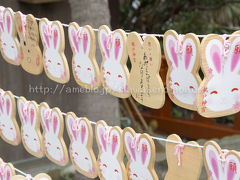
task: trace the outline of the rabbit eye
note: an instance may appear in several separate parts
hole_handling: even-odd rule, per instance
[[[76,66],[79,68],[81,68],[81,66],[79,65]]]
[[[62,64],[58,62],[57,65],[61,65]]]
[[[13,130],[12,126],[10,129],[11,130]]]
[[[5,124],[2,124],[3,127],[5,127]]]
[[[37,141],[36,137],[35,139],[34,137],[34,141]]]
[[[58,150],[60,150],[60,147],[57,147]]]
[[[178,82],[175,82],[174,85],[180,86]]]
[[[26,137],[29,137],[28,134],[25,134]]]
[[[51,63],[51,60],[49,58],[48,62]]]
[[[85,157],[85,160],[89,160],[88,157]]]
[[[74,154],[78,156],[79,155],[76,151]]]
[[[138,177],[138,175],[134,173],[133,176]]]
[[[213,91],[209,94],[218,94],[218,92],[217,91]]]
[[[114,172],[118,173],[120,172],[116,169],[115,168]]]
[[[240,89],[236,88],[234,88],[230,91],[235,92],[233,91],[238,91]]]
[[[11,46],[11,48],[14,48],[14,46]]]
[[[120,75],[118,75],[118,78],[122,78],[122,76]]]
[[[109,73],[108,71],[107,74],[111,75],[110,71]]]
[[[190,89],[196,89],[192,86],[189,86]]]
[[[91,71],[91,68],[87,68],[87,70]]]
[[[107,165],[105,164],[102,165],[107,168]]]
[[[49,142],[46,144],[51,145],[51,143]]]

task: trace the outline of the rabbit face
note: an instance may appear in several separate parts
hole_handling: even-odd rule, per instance
[[[93,66],[93,64],[90,58],[91,57],[90,53],[91,43],[92,38],[88,29],[84,27],[79,27],[78,30],[73,26],[75,25],[70,24],[68,32],[69,33],[69,37],[73,53],[74,53],[73,58],[73,69],[75,74],[80,81],[86,84],[94,85],[95,79],[95,70]]]
[[[43,51],[44,59],[44,66],[45,70],[51,79],[52,79],[58,82],[64,83],[68,81],[69,79],[69,74],[67,61],[63,51],[64,51],[64,43],[63,38],[64,40],[64,35],[62,32],[62,26],[57,22],[49,22],[45,19],[44,19],[40,21],[40,26],[39,24],[40,29],[40,33],[44,47],[44,53]]]
[[[90,138],[90,131],[92,131],[91,127],[88,126],[87,121],[89,121],[85,118],[74,118],[75,114],[73,115],[70,113],[68,113],[66,118],[66,122],[68,130],[69,136],[72,142],[70,147],[71,151],[70,151],[72,159],[72,160],[78,168],[86,173],[88,173],[89,177],[93,177],[95,173],[96,167],[96,160],[94,161],[95,157],[90,155],[90,150],[92,153],[92,147],[89,147],[88,143],[92,137],[92,134]]]
[[[40,105],[41,118],[44,130],[44,141],[45,151],[49,158],[58,164],[63,165],[67,164],[68,158],[65,154],[65,143],[60,141],[60,139],[62,136],[62,134],[60,138],[61,118],[58,111],[57,113],[57,110],[48,109],[43,105],[42,106]]]
[[[173,91],[173,95],[180,101],[186,104],[192,105],[195,103],[197,90],[198,88],[198,83],[196,79],[191,73],[184,71],[184,72],[180,70],[173,70],[170,76],[171,80],[170,82],[170,86]],[[178,75],[181,74],[181,76]]]
[[[100,174],[105,180],[114,179],[118,180],[125,179],[123,176],[123,170],[117,158],[120,150],[121,144],[121,136],[117,130],[112,128],[103,126],[102,124],[98,124],[96,130],[97,128],[97,135],[99,146],[101,150],[98,161],[99,165]]]
[[[208,143],[204,148],[205,162],[205,166],[207,170],[209,178],[213,180],[238,180],[240,177],[240,172],[239,174],[240,166],[240,159],[239,154],[235,151],[231,151],[223,154],[221,151],[220,146],[216,147],[215,143],[208,142]],[[223,163],[222,158],[223,155],[226,159]]]
[[[24,101],[23,99],[19,99],[18,101],[18,105],[19,113],[22,124],[22,138],[25,144],[29,150],[35,153],[39,153],[37,154],[41,156],[43,155],[42,147],[41,149],[41,143],[42,145],[40,138],[35,129],[38,120],[37,110],[35,106],[35,105],[30,102]]]
[[[108,87],[114,91],[121,93],[124,93],[128,88],[126,82],[126,77],[124,71],[121,66],[120,64],[116,64],[115,62],[110,61],[106,61],[104,64],[103,69],[102,67],[103,71],[104,80]],[[117,68],[117,72],[116,70]]]
[[[209,68],[208,70],[209,76],[208,80],[209,80],[204,88],[203,97],[203,102],[208,109],[212,111],[219,112],[231,109],[238,111],[240,108],[240,97],[239,93],[240,87],[240,77],[238,73],[240,68],[240,64],[239,61],[240,57],[238,52],[236,52],[236,47],[240,46],[240,38],[236,38],[232,43],[229,51],[226,57],[222,55],[224,50],[223,43],[218,39],[213,39],[208,42],[204,52],[205,57]]]
[[[18,140],[17,131],[15,126],[13,122],[12,116],[13,110],[12,103],[13,103],[9,95],[8,94],[4,94],[6,95],[0,97],[1,98],[0,103],[0,124],[1,132],[4,137],[5,138],[9,141],[14,142],[14,144],[17,144]]]
[[[124,54],[126,50],[124,46],[125,46],[124,38],[123,35],[116,31],[112,32],[113,33],[108,34],[105,29],[101,29],[99,32],[99,44],[101,47],[103,59],[102,66],[102,74],[104,82],[104,85],[108,87],[111,92],[111,90],[113,91],[122,94],[127,94],[128,89],[126,73],[124,67],[123,69],[123,64],[121,64],[122,58],[124,62],[125,61],[124,57],[123,53]]]
[[[133,180],[143,180],[141,179],[153,180],[154,178],[152,174],[150,173],[149,169],[149,165],[152,153],[151,147],[147,139],[143,137],[141,139],[139,134],[134,137],[133,136],[129,131],[125,131],[124,136],[124,141],[128,156],[129,164],[129,178]]]
[[[4,11],[2,16],[3,22],[0,22],[0,35],[1,49],[4,54],[8,59],[12,61],[19,62],[20,59],[18,47],[15,40],[14,39],[13,34],[14,36],[13,27],[14,29],[13,20],[10,11]]]
[[[170,89],[170,93],[172,93],[175,98],[180,102],[187,105],[195,105],[196,97],[198,89],[199,84],[197,80],[196,75],[194,76],[193,72],[196,71],[194,68],[199,65],[198,59],[198,49],[200,44],[199,41],[196,41],[194,36],[190,34],[186,35],[185,39],[181,39],[178,35],[179,40],[176,39],[173,34],[169,34],[164,37],[165,45],[164,49],[167,56],[168,62],[170,67],[169,69],[170,71],[167,83],[169,83]],[[178,44],[181,43],[181,45]]]

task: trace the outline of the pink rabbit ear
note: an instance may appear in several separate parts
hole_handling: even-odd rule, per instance
[[[103,136],[105,136],[105,132],[104,128],[100,128],[100,140],[103,147],[105,151],[107,150],[105,137]]]
[[[79,51],[78,38],[74,29],[72,29],[71,32],[72,39],[74,46],[78,53]]]
[[[84,144],[86,136],[86,132],[87,128],[84,123],[83,125],[82,123],[81,128],[81,143]]]
[[[58,117],[54,115],[53,120],[53,130],[54,134],[55,134],[59,133],[57,131],[58,125],[59,127],[59,122]]]
[[[47,33],[47,28],[45,24],[43,24],[42,30],[44,31],[42,32],[44,36],[43,39],[44,37],[45,43],[42,44],[47,44],[48,47],[50,47],[48,34]]]
[[[176,53],[175,50],[176,45],[174,41],[170,39],[169,42],[169,47],[168,47],[170,51],[171,55],[173,59],[173,61],[176,67],[178,67],[178,58]]]
[[[143,143],[142,146],[141,148],[140,146],[141,150],[141,156],[142,164],[144,165],[146,161],[147,156],[149,152],[148,146],[147,145]]]
[[[106,34],[104,33],[102,33],[102,37],[100,38],[102,38],[103,46],[102,48],[104,48],[104,50],[106,53],[109,59],[110,55],[110,54],[107,43],[108,39],[107,41],[108,38]]]
[[[57,30],[55,29],[53,33],[53,40],[54,48],[57,49],[58,40],[59,38],[59,34]]]
[[[233,166],[237,164],[239,164],[233,159],[231,159],[228,163],[226,169],[227,167],[227,180],[233,180],[235,176],[236,175],[237,175],[238,170],[233,168],[238,168]]]
[[[6,20],[8,33],[10,34],[11,32],[11,24],[12,24],[10,15],[7,15],[6,19],[7,18]]]
[[[21,100],[20,104],[20,108],[23,120],[22,122],[25,123],[27,123],[27,120],[26,115],[24,111],[24,104]]]
[[[74,120],[72,116],[70,117],[69,115],[68,120],[68,128],[75,141],[77,140],[77,132],[78,131],[74,130],[73,126],[74,124]]]
[[[7,169],[6,176],[6,180],[10,180],[11,178],[11,174],[10,169]]]
[[[29,114],[30,112],[30,121],[32,127],[34,124],[35,113],[35,109],[31,107],[30,110]]]
[[[216,177],[217,177],[218,180],[219,178],[219,173],[218,164],[217,160],[218,162],[218,157],[217,156],[213,150],[210,150],[208,155],[209,157],[209,158],[211,165],[212,168]]]
[[[7,98],[6,101],[6,105],[7,115],[10,115],[10,107],[11,103],[9,98]]]
[[[114,134],[113,133],[112,140],[112,155],[114,155],[116,151],[116,148],[119,142],[118,136]]]
[[[132,146],[132,144],[133,138],[129,136],[127,138],[127,144],[129,151],[130,149],[129,153],[131,154],[131,158],[133,158],[136,162],[136,157],[135,150]]]
[[[217,73],[221,73],[221,53],[220,55],[221,50],[220,50],[219,46],[218,46],[215,44],[213,44],[210,48],[210,54],[212,63],[214,67],[214,69]]]
[[[114,50],[115,60],[118,61],[119,53],[121,46],[123,46],[121,43],[120,37],[119,39],[118,36],[115,40],[114,45]]]
[[[3,114],[3,102],[0,98],[0,109]],[[1,99],[1,95],[0,97]]]
[[[42,115],[44,128],[48,131],[50,130],[49,127],[49,121],[48,116],[49,118],[51,111],[50,113],[50,109],[43,109],[42,111]]]
[[[187,43],[184,49],[185,53],[185,59],[184,57],[185,61],[185,69],[188,70],[188,68],[191,72],[194,65],[195,62],[192,61],[194,61],[193,56],[194,58],[193,53],[193,44],[189,42],[190,43]],[[191,67],[188,66],[191,64]]]
[[[87,33],[84,33],[83,36],[83,46],[84,54],[86,54],[89,41],[90,37],[89,38]],[[90,48],[90,47],[89,46],[89,48]]]
[[[235,48],[232,56],[231,65],[231,72],[235,71],[238,64],[239,63],[240,55],[239,50],[240,52],[240,42],[237,42],[235,46]],[[237,71],[239,71],[238,69]]]

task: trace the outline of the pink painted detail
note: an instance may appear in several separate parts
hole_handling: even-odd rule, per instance
[[[219,172],[218,165],[217,161],[218,159],[216,155],[213,151],[210,151],[209,154],[210,161],[213,168],[214,173],[217,178],[218,180],[219,178]]]
[[[188,49],[193,49],[192,48],[191,44],[190,44],[186,46],[185,61],[185,69],[187,70],[189,66],[191,60],[192,54],[192,50],[191,51]]]
[[[66,72],[64,71],[65,72],[61,75],[61,79],[64,80],[66,76]]]
[[[22,24],[22,30],[24,39],[26,40],[26,15],[22,14],[19,10],[18,12],[20,13]]]
[[[77,140],[77,128],[75,126],[75,121],[72,119],[70,119],[70,124],[71,130],[75,140]]]
[[[239,111],[240,109],[240,102],[238,101],[236,101],[234,105],[233,103],[233,107],[232,107],[234,111]]]
[[[10,170],[7,170],[7,180],[10,180],[11,178],[11,174]]]
[[[10,100],[8,98],[6,101],[7,114],[10,115]]]
[[[182,54],[183,50],[183,46],[181,45],[183,45],[183,41],[184,35],[179,35],[178,38],[177,43],[175,48],[175,52],[178,54]]]
[[[141,154],[142,164],[145,164],[146,159],[148,152],[148,148],[146,144],[142,144],[142,149],[140,150],[142,150]]]
[[[27,174],[26,177],[27,180],[32,180],[33,179],[31,175],[29,174]]]
[[[136,156],[134,147],[132,147],[132,138],[128,136],[127,139],[127,145],[130,150],[131,154],[130,158],[131,156],[136,162]]]
[[[53,121],[53,129],[55,134],[56,134],[56,130],[58,125],[58,117],[56,116],[54,116]]]
[[[43,32],[45,40],[47,43],[48,47],[50,47],[49,38],[48,30],[46,29],[48,29],[44,24],[43,28]],[[49,25],[48,24],[48,26],[49,26]],[[45,46],[45,43],[44,44]]]
[[[31,108],[30,111],[30,120],[32,126],[34,122],[34,119],[35,113],[33,108]]]
[[[219,53],[220,51],[219,47],[217,45],[213,45],[210,50],[211,57],[215,68],[218,73],[221,73],[221,57]]]
[[[174,155],[177,156],[178,160],[178,166],[181,166],[181,152],[182,154],[185,146],[184,144],[177,144],[175,147]]]
[[[4,98],[4,92],[2,90],[0,93],[0,109],[3,114],[3,110]]]
[[[8,14],[7,17],[7,29],[9,34],[10,34],[11,22],[10,16]]]
[[[114,51],[115,55],[115,60],[119,59],[118,58],[120,47],[121,47],[120,40],[118,37],[115,41],[115,47]]]
[[[104,34],[102,34],[102,38],[103,44],[104,47],[103,47],[105,50],[109,59],[110,55],[109,49],[107,43],[108,45],[107,41],[108,43],[108,36],[107,36]]]
[[[46,126],[45,128],[49,131],[49,122],[51,119],[52,114],[52,110],[50,109],[46,109],[44,112],[44,119]]]
[[[53,37],[54,48],[56,49],[57,47],[58,38],[59,34],[58,36],[58,31],[56,30],[54,30]]]
[[[113,135],[112,140],[112,155],[114,155],[116,148],[116,147],[118,143],[118,137],[115,135]]]
[[[231,43],[228,39],[227,41],[227,36],[225,33],[223,36],[224,43],[223,48],[223,57],[226,58],[227,58],[227,54],[229,53],[231,45]]]
[[[106,151],[106,147],[107,149],[106,145],[106,141],[104,136],[105,136],[104,130],[101,128],[100,131],[100,139],[103,145],[104,150]]]
[[[60,161],[63,165],[64,164],[66,160],[65,156],[63,156]]]
[[[74,30],[72,29],[71,33],[72,37],[75,47],[74,49],[77,49],[77,52],[79,52],[79,49],[77,36]]]
[[[232,57],[231,66],[231,72],[233,72],[239,62],[240,56],[240,54],[238,53],[233,53]]]
[[[87,47],[88,43],[88,37],[86,33],[84,33],[83,38],[83,46],[84,54],[86,54]]]
[[[83,124],[81,127],[81,141],[83,145],[85,139],[86,133],[86,128]]]
[[[170,40],[169,43],[169,48],[173,59],[174,63],[176,66],[177,68],[178,66],[178,60],[177,55],[175,51],[175,46],[174,41]]]
[[[237,169],[234,170],[233,168],[232,170],[231,163],[233,164],[237,164],[236,163],[234,160],[230,160],[232,161],[229,161],[229,165],[227,167],[227,180],[233,180],[236,173],[235,170]]]

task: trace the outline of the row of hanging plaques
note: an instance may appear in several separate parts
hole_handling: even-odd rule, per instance
[[[137,102],[146,106],[153,108],[160,108],[164,105],[165,99],[165,90],[159,72],[161,64],[161,50],[159,42],[155,36],[147,35],[141,38],[139,34],[135,32],[130,33],[127,37],[124,31],[120,29],[112,31],[105,25],[101,26],[98,31],[98,41],[102,55],[102,61],[100,70],[95,59],[96,45],[96,41],[93,29],[89,26],[79,27],[77,23],[70,23],[68,30],[69,41],[73,52],[72,65],[73,74],[77,83],[83,87],[90,89],[96,89],[102,84],[109,93],[117,97],[126,98],[132,95]],[[239,70],[240,66],[239,60],[240,54],[240,31],[235,32],[234,35],[239,35],[228,39],[224,36],[213,34],[208,35],[200,42],[196,35],[192,33],[185,35],[178,35],[174,30],[170,30],[165,33],[163,38],[164,50],[168,65],[168,70],[166,84],[168,94],[171,100],[176,104],[187,109],[196,110],[203,116],[208,117],[217,117],[229,115],[239,112],[240,108],[240,98],[239,94],[240,84]],[[40,20],[39,27],[33,15],[24,15],[20,12],[15,13],[9,8],[0,7],[0,30],[1,52],[5,60],[11,64],[20,65],[28,72],[32,74],[40,74],[44,69],[48,77],[53,80],[60,83],[65,83],[69,81],[70,76],[68,64],[64,53],[65,43],[65,39],[62,24],[58,21],[48,21],[45,17]],[[39,47],[39,30],[44,49],[42,53]],[[130,73],[126,65],[129,56],[132,66]],[[204,76],[203,82],[198,73],[201,65]],[[17,38],[17,31],[20,39],[20,44]]]
[[[117,180],[136,179],[158,180],[154,166],[156,158],[154,140],[147,134],[137,134],[133,129],[128,127],[123,130],[119,126],[110,127],[102,120],[98,121],[95,126],[95,134],[99,151],[97,159],[92,149],[93,141],[93,130],[90,121],[84,117],[77,117],[72,111],[66,114],[65,122],[70,141],[69,152],[71,160],[77,171],[87,177],[92,178],[99,176],[101,180],[106,180],[117,179]],[[64,121],[60,109],[56,107],[52,109],[44,102],[39,105],[34,101],[28,101],[23,97],[19,97],[17,103],[17,108],[21,123],[21,132],[16,121],[16,104],[13,95],[10,91],[6,91],[0,90],[0,135],[3,140],[13,145],[18,145],[22,141],[25,148],[31,155],[41,158],[46,155],[49,160],[61,166],[67,165],[69,160],[67,147],[63,139],[64,125]],[[174,180],[178,179],[185,180],[195,180],[199,179],[204,158],[205,165],[209,179],[216,180],[240,180],[240,153],[236,151],[221,150],[217,143],[213,141],[208,141],[204,146],[203,155],[201,148],[197,142],[192,141],[184,144],[178,135],[173,134],[167,138],[166,149],[166,154],[168,166],[168,171],[164,180]],[[127,166],[123,163],[125,153],[128,159]],[[42,124],[43,134],[39,129]],[[0,176],[2,171],[1,166],[0,161]],[[3,180],[10,180],[3,177]]]

